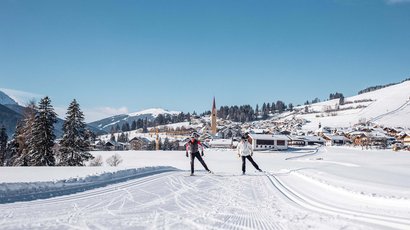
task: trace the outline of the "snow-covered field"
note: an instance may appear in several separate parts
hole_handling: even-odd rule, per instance
[[[196,161],[196,176],[189,176],[189,161],[184,152],[174,152],[162,151],[93,152],[94,155],[102,155],[105,160],[115,153],[120,154],[124,161],[119,167],[80,167],[0,168],[0,229],[223,229],[410,229],[410,152],[394,152],[390,150],[364,150],[347,147],[321,147],[300,149],[284,152],[255,152],[254,159],[266,173],[255,172],[253,167],[247,162],[247,175],[241,176],[241,161],[232,150],[207,150],[204,158],[209,167],[216,174],[206,174],[200,163]]]

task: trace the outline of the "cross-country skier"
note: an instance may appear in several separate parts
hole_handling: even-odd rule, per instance
[[[253,153],[253,149],[251,144],[248,142],[248,138],[249,138],[246,134],[241,137],[241,140],[237,147],[237,150],[238,156],[242,158],[242,174],[244,175],[246,171],[246,159],[248,159],[257,170],[261,172],[262,171],[259,167],[254,161],[252,157]]]
[[[186,145],[186,157],[188,157],[188,152],[190,156],[191,172],[191,174],[189,175],[193,176],[194,174],[194,163],[195,157],[198,158],[199,162],[202,164],[206,171],[207,171],[210,173],[212,173],[208,168],[202,157],[203,155],[204,157],[203,147],[200,141],[196,139],[199,136],[195,133],[192,133],[191,135],[191,139]],[[201,153],[200,155],[199,148],[201,148]]]

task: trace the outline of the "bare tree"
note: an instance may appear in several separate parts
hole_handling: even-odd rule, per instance
[[[90,166],[92,167],[101,166],[103,165],[103,159],[101,155],[96,156],[93,160],[92,159],[89,165]]]
[[[108,165],[116,167],[117,166],[123,161],[120,155],[118,154],[116,154],[112,156],[106,160],[106,161]]]

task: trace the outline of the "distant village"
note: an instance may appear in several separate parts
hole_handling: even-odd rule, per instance
[[[391,149],[394,151],[410,151],[410,131],[399,127],[385,127],[369,122],[362,122],[347,128],[326,127],[319,124],[316,130],[310,131],[306,131],[301,128],[309,121],[302,119],[298,119],[293,117],[283,120],[268,119],[242,123],[218,118],[214,99],[210,116],[192,116],[189,122],[185,122],[148,128],[145,132],[141,129],[118,133],[99,136],[93,139],[92,150],[185,150],[185,146],[191,133],[196,132],[200,135],[199,139],[207,148],[234,149],[244,133],[249,133],[253,147],[256,151],[282,150],[286,150],[297,147],[325,145],[328,146],[350,146],[365,149]]]

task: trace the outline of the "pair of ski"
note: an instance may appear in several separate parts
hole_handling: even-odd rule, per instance
[[[214,172],[209,170],[207,173],[210,174],[214,174]],[[195,174],[191,173],[190,176],[195,176]]]
[[[258,172],[265,174],[267,174],[267,172],[262,170],[258,171],[255,171],[255,173],[260,173]],[[216,174],[212,171],[206,172],[209,174],[214,175]],[[243,173],[239,175],[245,176],[249,174]],[[191,174],[188,176],[196,176],[196,174]],[[203,175],[207,175],[205,174],[200,174]]]

